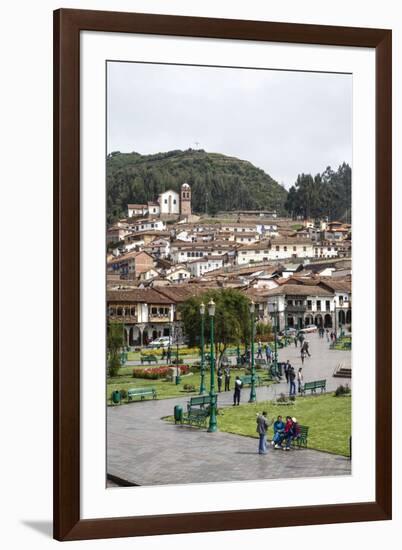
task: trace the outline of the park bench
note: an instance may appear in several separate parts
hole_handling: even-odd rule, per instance
[[[245,376],[241,376],[240,379],[243,385],[251,385],[252,381],[252,375],[243,375]],[[262,377],[256,374],[255,377],[255,381],[256,385],[261,385],[262,383]]]
[[[210,395],[202,395],[190,398],[190,400],[187,404],[187,414],[183,417],[183,422],[193,425],[197,425],[198,427],[202,427],[206,425],[207,419],[209,417],[211,400]],[[218,398],[216,395],[216,405]]]
[[[156,399],[157,395],[156,389],[151,387],[146,387],[148,388],[132,388],[127,390],[127,402],[133,401],[136,397],[140,397],[142,401],[146,396],[152,396],[153,399]]]
[[[298,437],[297,437],[292,440],[292,444],[294,447],[303,448],[301,447],[307,448],[309,427],[307,426],[300,425],[299,427],[300,431]]]
[[[158,363],[158,358],[154,355],[142,355],[140,356],[141,364],[145,363],[143,362],[148,362],[149,365],[152,362]]]
[[[326,380],[315,380],[317,381],[307,382],[303,384],[301,393],[304,394],[308,391],[315,394],[317,389],[320,389],[322,394],[326,389]]]

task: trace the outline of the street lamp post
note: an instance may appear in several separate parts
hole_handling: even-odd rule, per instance
[[[274,338],[275,336],[274,345],[274,371],[276,377],[278,374],[278,364],[277,338],[277,304],[278,303],[274,302],[274,324],[275,322],[274,331]]]
[[[337,313],[336,302],[336,298],[334,298],[334,320],[335,328],[334,326],[335,332],[335,341],[337,338]]]
[[[179,359],[179,343],[180,331],[178,326],[176,326],[176,370],[175,385],[179,385],[181,380],[180,379]]]
[[[251,318],[251,386],[249,402],[256,402],[255,376],[255,372],[254,349],[254,343],[255,321],[255,305],[254,301],[251,301],[249,307],[250,314]]]
[[[216,395],[214,385],[214,327],[215,305],[214,301],[212,299],[208,304],[208,311],[210,318],[210,408],[209,423],[208,432],[217,432],[216,406]]]
[[[200,306],[201,324],[201,364],[200,371],[201,377],[199,394],[201,395],[206,392],[205,383],[205,363],[204,340],[204,334],[205,312],[205,304],[201,302]]]
[[[286,346],[290,343],[288,333],[288,328],[289,330],[288,324],[288,320],[286,308],[286,304],[285,302],[284,309],[284,314],[285,332],[285,346]]]
[[[126,354],[128,342],[126,338],[126,334],[125,319],[126,311],[124,307],[123,306],[122,312],[123,320],[122,324],[123,328],[123,344],[121,356],[121,362],[123,366],[126,362],[127,358],[127,352]]]

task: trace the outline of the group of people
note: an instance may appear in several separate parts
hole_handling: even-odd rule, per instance
[[[169,364],[171,363],[172,351],[170,346],[169,345],[166,351],[165,348],[162,348],[162,360],[166,359],[167,364]]]
[[[259,435],[259,443],[258,450],[259,454],[267,454],[267,442],[266,437],[268,429],[272,424],[274,433],[271,444],[275,449],[282,449],[286,451],[290,450],[292,440],[297,439],[300,435],[300,427],[295,417],[287,416],[285,423],[282,416],[278,416],[276,421],[267,419],[267,414],[264,410],[262,413],[258,413],[256,420],[257,426],[256,430]]]
[[[217,374],[218,392],[222,392],[222,385],[224,380],[224,391],[230,391],[231,373],[230,366],[228,365],[223,369],[221,365],[218,369]],[[233,405],[240,405],[241,391],[243,384],[239,376],[236,376],[234,383]]]
[[[297,377],[298,389],[298,393],[302,393],[303,379],[302,367],[298,368],[297,374],[294,368],[290,363],[288,359],[284,366],[284,372],[286,381],[289,385],[289,396],[296,395],[296,379]]]
[[[222,392],[222,385],[224,379],[224,391],[230,391],[230,385],[231,375],[230,366],[228,365],[223,369],[221,365],[217,372],[218,392]]]
[[[336,333],[333,331],[330,332],[328,328],[324,329],[323,327],[319,327],[318,331],[319,337],[323,339],[325,334],[326,338],[327,343],[328,342],[332,341],[330,342],[336,341],[337,337],[336,338]]]
[[[260,340],[257,344],[257,350],[256,359],[263,359],[264,352],[266,359],[267,363],[271,363],[273,354],[272,350],[269,344],[267,342],[264,347]],[[240,357],[242,364],[249,364],[251,357],[251,353],[250,349],[246,349],[244,353]]]

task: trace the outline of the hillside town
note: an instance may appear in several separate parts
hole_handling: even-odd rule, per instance
[[[231,288],[239,290],[256,304],[258,321],[275,323],[280,331],[292,328],[301,329],[310,325],[338,331],[345,326],[350,330],[352,321],[351,267],[351,225],[337,220],[319,219],[294,219],[281,217],[274,211],[240,211],[218,212],[214,217],[192,213],[191,185],[183,181],[179,192],[169,189],[145,204],[128,204],[126,217],[115,222],[107,228],[107,320],[123,323],[127,347],[142,347],[159,337],[170,336],[181,324],[179,306],[190,297],[199,295],[210,289]]]

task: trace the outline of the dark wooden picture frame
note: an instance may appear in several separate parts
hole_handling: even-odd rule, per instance
[[[391,65],[392,35],[390,30],[325,26],[125,13],[61,9],[54,13],[54,537],[59,540],[68,540],[197,532],[390,519],[392,506],[391,403],[392,362],[391,351],[391,111]],[[193,513],[151,516],[90,519],[80,519],[80,79],[80,31],[93,31],[280,42],[374,48],[376,57],[376,333],[376,461],[375,502],[297,507]]]

